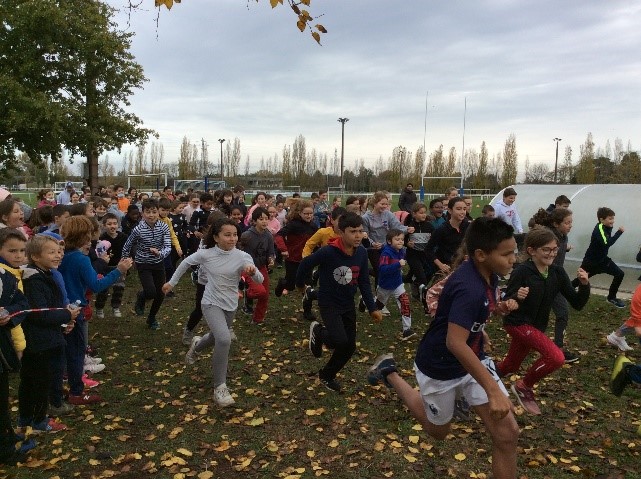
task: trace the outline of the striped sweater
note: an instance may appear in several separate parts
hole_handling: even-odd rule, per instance
[[[146,221],[141,221],[132,231],[122,250],[122,258],[130,257],[130,253],[133,243],[137,244],[134,261],[137,263],[148,264],[155,264],[162,263],[165,257],[169,255],[171,251],[171,241],[169,227],[163,221],[159,220],[154,224],[150,226]],[[160,250],[158,255],[153,254],[149,249],[154,248]]]

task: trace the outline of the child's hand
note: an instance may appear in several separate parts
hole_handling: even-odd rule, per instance
[[[415,241],[411,240],[409,240],[407,244],[408,247],[413,248],[414,248],[415,244]]]
[[[517,299],[520,300],[525,300],[529,293],[529,287],[521,287],[517,292]]]
[[[98,258],[108,263],[110,258],[109,252],[105,251],[103,253],[98,256]]]
[[[172,291],[173,288],[172,285],[168,282],[162,286],[162,291],[165,295]]]
[[[450,273],[451,269],[451,267],[450,266],[439,261],[436,265],[439,269],[442,272],[447,274]]]
[[[246,265],[243,269],[243,274],[248,274],[246,275],[252,276],[256,273],[256,269],[255,265]]]
[[[203,238],[203,234],[200,232],[196,231],[195,233],[194,231],[194,236],[199,239],[202,239]]]
[[[76,323],[75,320],[73,320],[68,323],[67,324],[63,332],[63,334],[69,334],[74,328]]]
[[[373,322],[377,324],[381,322],[383,317],[382,314],[383,313],[379,310],[375,310],[375,311],[370,312],[370,317],[372,318]]]
[[[383,245],[381,244],[383,243],[375,242],[371,242],[371,247],[374,249],[381,249]]]
[[[159,256],[160,252],[157,248],[151,247],[150,249],[149,247],[149,251],[156,256]]]
[[[118,264],[117,267],[118,271],[123,274],[129,270],[132,266],[134,261],[130,258],[122,258]]]
[[[508,312],[514,311],[518,309],[519,305],[517,301],[513,299],[509,299],[507,300],[502,302],[503,308]]]
[[[572,250],[573,246],[573,245],[568,244],[566,247],[566,252],[568,252]]]
[[[290,254],[286,251],[282,252],[281,251],[281,255],[283,258],[287,258],[289,255]]]
[[[622,226],[621,226],[618,228],[618,232],[619,230],[622,234],[625,230],[626,229]]]
[[[410,234],[414,233],[415,229],[414,227],[408,227],[406,232],[409,234]]]
[[[81,308],[74,305],[69,305],[68,304],[67,309],[70,313],[71,317],[71,321],[75,321],[75,320],[81,311]]]
[[[509,398],[500,391],[494,395],[488,395],[488,404],[490,411],[490,416],[496,421],[503,419],[513,409],[513,405]]]
[[[275,262],[274,257],[269,257],[268,263],[268,267],[270,268],[274,266]]]
[[[484,353],[491,353],[492,351],[492,343],[488,334],[484,329],[483,334]]]
[[[178,257],[182,257],[183,255],[183,253],[181,249],[177,249],[177,252],[176,250]]]
[[[581,284],[586,285],[589,283],[588,273],[580,267],[577,272],[577,278]]]
[[[399,262],[402,268],[403,267],[407,264],[407,261],[404,259],[399,260]]]

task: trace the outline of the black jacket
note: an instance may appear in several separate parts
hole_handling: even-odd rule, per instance
[[[0,267],[0,306],[12,314],[29,308],[29,304],[23,294],[18,288],[17,281],[13,274]],[[23,321],[24,315],[17,315],[10,319],[8,323],[0,328],[0,372],[10,371],[19,369],[20,364],[12,342],[10,330]]]
[[[26,349],[32,352],[39,352],[65,346],[65,340],[63,334],[62,324],[68,323],[71,319],[70,311],[64,309],[51,311],[33,312],[28,314],[22,324],[27,344]],[[59,308],[64,307],[62,294],[50,271],[43,270],[33,265],[30,265],[24,269],[23,278],[23,285],[26,297],[31,309],[52,307]]]
[[[525,300],[518,300],[519,308],[507,315],[504,319],[504,325],[516,326],[529,324],[543,332],[546,330],[553,301],[556,295],[560,292],[575,310],[581,310],[588,301],[590,294],[590,285],[583,285],[579,284],[578,291],[574,289],[567,274],[563,268],[554,264],[549,266],[547,279],[540,273],[532,261],[528,260],[518,265],[511,274],[505,294],[505,299],[516,299],[519,287],[529,287],[529,292]]]
[[[412,206],[418,201],[416,193],[405,188],[401,194],[400,194],[398,203],[399,209],[406,211],[411,214]]]

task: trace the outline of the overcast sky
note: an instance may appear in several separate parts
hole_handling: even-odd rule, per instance
[[[248,154],[255,170],[261,159],[278,154],[301,133],[308,148],[331,156],[341,142],[340,117],[350,118],[345,129],[345,166],[351,168],[361,157],[370,168],[381,154],[386,160],[399,144],[413,152],[423,145],[425,121],[427,116],[426,148],[429,154],[442,143],[447,151],[453,145],[460,156],[463,142],[464,105],[467,98],[465,149],[476,148],[485,140],[491,156],[501,151],[508,136],[515,133],[521,173],[525,159],[554,166],[555,137],[561,137],[560,158],[566,145],[572,146],[575,160],[588,132],[592,132],[597,148],[618,138],[638,151],[641,116],[641,4],[627,0],[535,1],[489,0],[458,2],[418,0],[312,0],[310,11],[327,29],[321,46],[296,28],[294,15],[285,4],[272,10],[268,0],[184,0],[169,12],[163,7],[157,28],[155,9],[132,11],[129,26],[124,12],[117,17],[121,28],[135,32],[132,50],[150,81],[133,97],[132,110],[160,134],[168,162],[175,162],[183,135],[194,141],[207,140],[211,160],[219,159],[219,138],[241,140],[242,164]],[[110,5],[122,7],[126,0],[109,0]],[[143,0],[148,7],[154,0]]]

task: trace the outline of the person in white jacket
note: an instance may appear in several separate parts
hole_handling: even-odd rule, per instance
[[[503,192],[503,199],[495,202],[493,205],[495,209],[495,216],[514,228],[516,234],[523,234],[523,229],[520,217],[514,205],[517,194],[514,188],[508,187]]]

